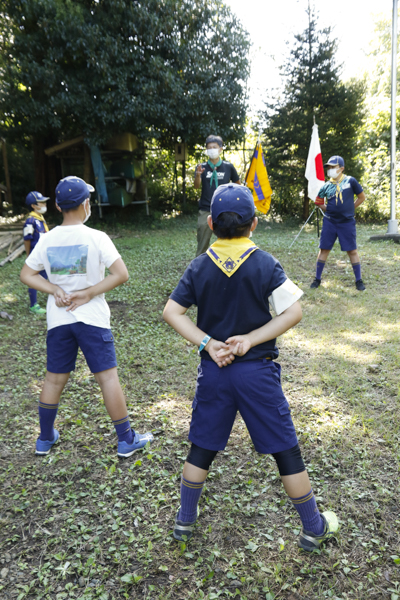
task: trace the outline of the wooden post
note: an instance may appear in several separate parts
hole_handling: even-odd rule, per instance
[[[5,179],[7,190],[6,195],[8,204],[10,205],[12,204],[12,200],[11,187],[9,171],[7,154],[6,143],[5,139],[2,139],[2,150],[4,169],[5,175]]]
[[[187,161],[183,160],[182,165],[182,187],[183,201],[183,205],[187,204],[186,203],[186,162]]]
[[[91,161],[90,150],[87,144],[84,144],[84,176],[83,178],[85,182],[90,183],[91,175]]]

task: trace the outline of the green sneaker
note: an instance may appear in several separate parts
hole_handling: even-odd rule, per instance
[[[338,519],[335,513],[331,511],[326,511],[321,515],[325,523],[324,532],[318,536],[311,532],[306,531],[303,529],[299,537],[298,546],[306,551],[311,552],[319,549],[320,545],[332,537],[339,529],[339,524]]]
[[[29,311],[37,315],[42,315],[46,314],[46,309],[40,307],[40,306],[37,302],[34,306],[30,307]]]

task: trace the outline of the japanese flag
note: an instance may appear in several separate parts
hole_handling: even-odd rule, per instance
[[[311,200],[315,201],[318,193],[325,181],[324,174],[322,157],[318,133],[318,125],[313,124],[311,140],[307,162],[305,176],[308,181],[308,196]]]

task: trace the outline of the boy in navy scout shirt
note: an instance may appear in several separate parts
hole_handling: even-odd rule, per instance
[[[336,155],[331,157],[324,167],[328,169],[327,174],[330,180],[324,184],[318,193],[315,204],[325,211],[319,246],[320,250],[318,255],[315,280],[311,283],[310,288],[318,288],[321,282],[322,272],[329,254],[337,238],[339,238],[341,250],[347,252],[351,262],[355,277],[355,285],[358,292],[366,289],[361,277],[361,270],[360,259],[357,251],[356,236],[355,210],[365,199],[365,195],[361,186],[354,177],[344,176],[344,161],[342,157]],[[327,204],[323,203],[326,197]],[[356,202],[353,197],[357,196]]]
[[[125,399],[119,382],[113,337],[110,327],[110,311],[103,294],[126,282],[129,276],[125,264],[110,238],[105,233],[89,228],[83,224],[90,218],[90,193],[94,188],[78,177],[71,176],[61,180],[56,189],[56,206],[63,215],[63,223],[41,238],[27,259],[20,276],[22,282],[32,288],[48,293],[47,314],[47,371],[39,403],[40,435],[36,442],[36,454],[45,456],[59,439],[59,432],[53,427],[61,394],[75,365],[78,349],[82,350],[89,367],[101,389],[106,408],[113,422],[118,438],[118,457],[128,457],[154,438],[151,433],[140,435],[131,429]],[[47,272],[48,280],[39,275],[43,269]],[[106,266],[110,272],[104,277]]]
[[[249,238],[257,223],[252,195],[248,188],[233,184],[219,186],[212,199],[210,216],[208,222],[218,239],[205,253],[193,260],[170,297],[164,311],[164,320],[187,340],[198,345],[201,356],[189,435],[192,445],[185,463],[181,483],[181,505],[176,518],[173,536],[178,540],[191,538],[198,513],[198,503],[209,468],[218,451],[225,448],[238,410],[245,422],[257,452],[274,456],[286,491],[298,512],[303,525],[298,543],[304,550],[313,551],[338,530],[339,524],[334,512],[319,513],[301,455],[288,404],[280,385],[280,366],[273,361],[278,357],[276,338],[299,322],[302,315],[299,301],[302,291],[287,278],[279,262],[271,255],[259,249]],[[193,323],[185,313],[192,304],[197,306],[197,326]],[[270,303],[277,315],[274,319],[270,313]]]
[[[27,256],[31,253],[42,235],[49,231],[46,221],[42,215],[46,213],[47,209],[46,203],[50,198],[44,197],[40,192],[32,191],[26,197],[25,203],[32,209],[24,224],[23,232],[25,249]],[[37,303],[37,293],[36,289],[28,289],[30,301],[30,311],[35,314],[42,315],[47,311]],[[40,272],[43,277],[47,277],[44,271]]]

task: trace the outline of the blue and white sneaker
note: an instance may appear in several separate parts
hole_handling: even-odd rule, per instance
[[[144,448],[147,443],[153,441],[155,436],[150,432],[143,434],[135,433],[134,441],[130,444],[123,441],[118,443],[118,448],[117,453],[119,457],[125,458],[129,457],[138,450]]]
[[[59,432],[55,429],[53,429],[54,433],[54,437],[52,441],[46,440],[41,440],[39,437],[36,442],[36,447],[35,454],[38,455],[45,455],[49,454],[50,450],[51,450],[52,446],[58,442],[60,437]]]

